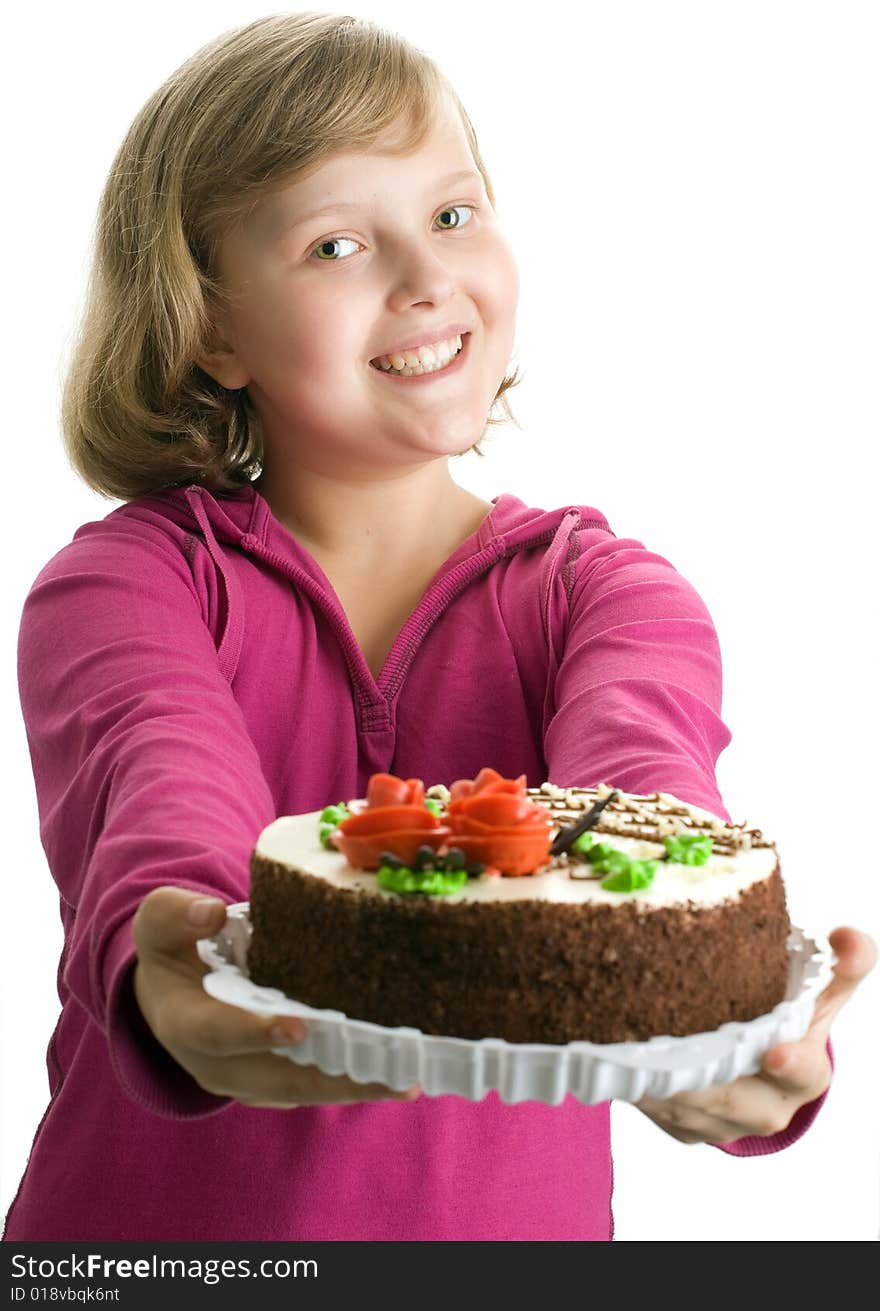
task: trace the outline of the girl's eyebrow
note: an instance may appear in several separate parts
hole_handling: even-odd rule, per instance
[[[361,208],[363,203],[359,201],[339,201],[327,203],[299,214],[289,215],[277,210],[271,230],[268,234],[269,238],[274,237],[282,227],[285,233],[317,217],[337,212],[355,210]],[[466,180],[481,182],[481,176],[472,169],[457,171],[433,184],[430,190],[438,190]]]

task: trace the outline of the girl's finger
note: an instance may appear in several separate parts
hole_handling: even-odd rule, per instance
[[[221,1057],[236,1057],[260,1053],[269,1053],[274,1048],[302,1041],[306,1034],[305,1022],[292,1015],[265,1017],[211,998],[207,993],[196,997],[188,991],[181,996],[176,1015],[170,1022],[169,1038],[176,1045],[202,1055]]]
[[[139,954],[175,954],[193,946],[198,939],[217,933],[226,921],[226,906],[222,900],[173,885],[166,885],[154,889],[143,898],[132,920],[132,931]]]
[[[742,1136],[744,1132],[741,1126],[691,1104],[677,1101],[676,1097],[668,1099],[658,1099],[643,1097],[637,1104],[638,1108],[650,1117],[658,1126],[681,1142],[686,1143],[730,1141]]]
[[[783,1091],[804,1095],[804,1100],[814,1100],[827,1088],[831,1078],[832,1067],[820,1034],[797,1042],[776,1044],[764,1053],[761,1072],[758,1077]]]
[[[651,1109],[638,1105],[665,1127],[689,1134],[698,1134],[703,1142],[729,1142],[745,1136],[769,1136],[786,1129],[805,1098],[796,1093],[787,1092],[755,1077],[747,1076],[730,1085],[716,1087],[701,1094],[687,1094],[705,1098],[702,1105],[677,1100],[681,1094],[666,1101],[648,1099]]]
[[[738,1093],[746,1089],[756,1081],[756,1076],[743,1076],[732,1084],[724,1085],[713,1085],[698,1091],[687,1091],[676,1093],[672,1097],[663,1099],[644,1096],[636,1103],[640,1108],[649,1104],[654,1111],[663,1108],[686,1108],[696,1113],[700,1113],[723,1116],[724,1112],[734,1094],[734,1089]]]
[[[330,1076],[311,1065],[302,1066],[272,1052],[272,1048],[303,1040],[306,1032],[305,1022],[291,1015],[266,1018],[216,1000],[206,995],[195,1004],[187,997],[188,1014],[180,1020],[180,1054],[186,1058],[186,1068],[197,1072],[209,1090],[234,1097],[248,1105],[282,1108],[330,1102],[347,1102],[384,1099],[412,1100],[418,1093],[412,1089],[396,1092],[378,1083],[362,1084],[343,1076]]]
[[[271,1053],[272,1047],[285,1047],[306,1037],[306,1023],[292,1015],[272,1016],[253,1015],[249,1011],[209,998],[212,1005],[199,1014],[190,1031],[193,1049],[207,1055],[222,1057],[237,1057],[259,1053]]]
[[[853,993],[861,981],[875,966],[877,959],[877,948],[870,936],[850,927],[842,926],[832,931],[828,939],[837,956],[831,981],[818,998],[809,1032],[815,1034],[824,1041],[827,1037],[832,1020]]]
[[[254,1056],[222,1058],[212,1063],[208,1074],[213,1090],[237,1099],[246,1105],[280,1109],[288,1109],[298,1106],[384,1100],[412,1101],[421,1092],[417,1087],[397,1092],[380,1083],[358,1083],[345,1075],[332,1076],[324,1073],[314,1066],[300,1066],[280,1056],[259,1054]]]

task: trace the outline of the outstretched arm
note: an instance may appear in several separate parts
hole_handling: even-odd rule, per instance
[[[568,622],[544,744],[548,778],[566,785],[594,786],[599,780],[633,792],[665,791],[729,820],[718,790],[714,765],[732,736],[721,718],[722,671],[720,650],[712,618],[696,590],[669,562],[634,539],[618,539],[604,531],[582,531],[568,601]],[[833,1064],[828,1031],[833,1017],[874,963],[876,952],[871,939],[851,928],[835,929],[832,943],[839,957],[834,979],[818,1001],[812,1028],[799,1043],[778,1044],[766,1052],[763,1071],[726,1085],[664,1099],[644,1098],[636,1105],[656,1123],[682,1142],[707,1142],[732,1155],[757,1155],[780,1151],[801,1136],[813,1121],[827,1094]]]

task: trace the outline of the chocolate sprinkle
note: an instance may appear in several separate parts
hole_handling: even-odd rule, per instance
[[[579,836],[589,829],[595,824],[605,807],[618,796],[618,791],[612,790],[607,796],[598,800],[584,816],[573,824],[560,829],[550,848],[550,854],[555,857],[568,851]]]

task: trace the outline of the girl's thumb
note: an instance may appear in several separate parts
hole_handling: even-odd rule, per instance
[[[142,901],[132,922],[132,930],[139,951],[173,953],[194,944],[197,939],[212,936],[220,930],[226,919],[226,903],[220,899],[176,887],[168,886],[154,889]]]
[[[211,934],[217,931],[215,926],[218,922],[218,914],[220,925],[225,921],[225,903],[217,898],[198,896],[190,900],[187,910],[187,920],[190,925],[200,930],[206,930]]]

